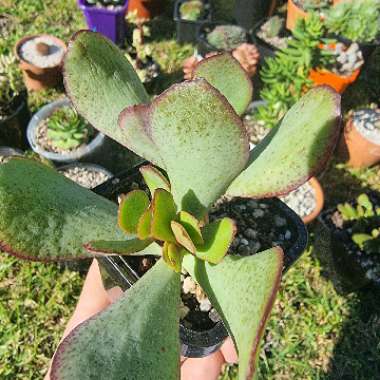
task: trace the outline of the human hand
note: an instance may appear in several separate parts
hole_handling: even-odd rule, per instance
[[[104,288],[99,269],[98,262],[94,260],[86,277],[78,303],[72,316],[65,329],[62,340],[77,326],[94,315],[104,310],[124,294],[122,290],[119,286],[106,291]],[[228,338],[222,346],[220,350],[204,358],[187,358],[181,357],[181,380],[216,380],[221,372],[222,366],[226,363],[236,363],[237,357],[231,338]],[[50,368],[47,374],[44,380],[50,380]]]

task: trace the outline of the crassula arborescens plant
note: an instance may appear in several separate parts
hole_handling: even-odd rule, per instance
[[[261,198],[287,193],[315,174],[323,167],[334,147],[339,133],[340,96],[327,87],[315,88],[303,97],[286,115],[281,125],[273,129],[263,142],[250,153],[248,139],[240,117],[249,103],[252,93],[252,85],[245,72],[229,54],[218,55],[202,61],[195,70],[193,80],[174,85],[151,102],[136,74],[117,47],[99,34],[85,31],[75,34],[65,59],[64,72],[66,90],[77,110],[98,130],[110,136],[154,165],[142,167],[142,173],[153,196],[137,191],[125,195],[118,209],[115,204],[71,182],[51,169],[33,161],[15,158],[0,167],[0,240],[2,249],[19,257],[45,261],[91,257],[95,254],[158,254],[164,256],[125,295],[108,309],[77,327],[59,346],[53,362],[51,376],[52,380],[106,378],[111,379],[142,379],[173,380],[179,378],[179,339],[180,267],[184,267],[202,287],[221,316],[236,346],[239,356],[239,379],[251,379],[255,376],[260,340],[280,283],[283,263],[283,251],[277,247],[249,257],[225,255],[235,230],[234,222],[227,218],[208,224],[208,208],[220,198],[246,197]]]

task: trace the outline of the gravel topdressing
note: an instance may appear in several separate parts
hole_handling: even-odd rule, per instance
[[[110,178],[110,176],[103,172],[99,171],[94,168],[88,167],[76,167],[71,167],[60,171],[65,176],[78,184],[86,188],[91,189],[101,184]]]
[[[62,61],[65,50],[64,48],[56,43],[55,40],[48,36],[37,36],[39,37],[32,38],[26,41],[20,46],[19,53],[22,59],[38,67],[42,68],[46,68],[53,67],[59,65]],[[37,44],[43,43],[49,46],[48,51],[46,55],[40,53],[37,48]]]
[[[352,117],[353,124],[356,129],[362,134],[362,136],[369,140],[375,144],[380,144],[380,109],[366,108],[353,112]]]
[[[302,218],[306,217],[312,213],[316,206],[316,196],[314,188],[309,184],[311,183],[307,182],[295,190],[291,192],[285,196],[279,198],[285,203]]]

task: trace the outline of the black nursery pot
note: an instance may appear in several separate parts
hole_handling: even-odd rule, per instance
[[[27,101],[27,93],[23,92],[17,96],[12,100],[12,108],[16,110],[11,115],[5,119],[0,121],[0,146],[8,146],[21,149],[25,149],[27,147],[26,130],[28,123],[30,119],[30,114]]]
[[[205,8],[203,16],[201,19],[196,21],[184,20],[181,18],[180,9],[181,5],[188,0],[177,0],[175,4],[173,17],[176,24],[176,28],[177,42],[182,43],[191,43],[195,44],[197,41],[197,32],[200,27],[204,22],[212,20],[212,10],[211,5],[209,0],[203,0],[204,6]]]
[[[194,331],[180,324],[181,356],[197,358],[204,357],[218,350],[228,336],[228,332],[222,322],[218,322],[211,329],[203,331]],[[286,272],[304,252],[307,244],[307,231],[305,226],[297,214],[277,198],[273,198],[259,201],[271,210],[276,210],[276,214],[287,220],[286,228],[291,231],[293,238],[286,247],[283,246],[285,254],[284,265],[283,271]],[[138,280],[139,276],[136,272],[133,262],[137,258],[131,257],[112,256],[98,259],[100,264],[104,284],[107,290],[114,286],[119,286],[125,290],[133,285]],[[127,192],[137,187],[144,188],[142,178],[138,170],[141,164],[131,169],[123,172],[104,183],[93,190],[96,193],[114,201],[116,201],[119,194]],[[245,203],[250,201],[246,199],[238,198],[231,202]],[[213,214],[217,215],[218,209],[210,213],[211,218]],[[232,214],[227,216],[235,217]]]
[[[213,30],[216,26],[223,25],[228,25],[231,23],[215,22],[203,22],[198,29],[197,34],[197,41],[198,53],[203,56],[211,52],[223,52],[223,50],[216,47],[210,44],[207,40],[207,34]],[[251,43],[252,41],[250,36],[247,31],[246,37],[248,43]]]
[[[348,230],[339,228],[332,222],[332,217],[337,210],[337,206],[321,213],[318,219],[318,223],[316,229],[316,234],[317,238],[314,247],[314,252],[324,266],[328,276],[332,281],[335,288],[338,292],[343,294],[356,291],[369,285],[372,285],[380,289],[380,281],[371,280],[367,277],[368,265],[368,256],[363,252],[352,242],[351,235]],[[380,206],[380,196],[374,192],[367,193],[373,205]],[[356,200],[349,202],[352,205],[356,205]]]

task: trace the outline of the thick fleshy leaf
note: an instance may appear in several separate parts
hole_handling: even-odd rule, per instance
[[[242,115],[251,101],[253,93],[253,87],[252,82],[247,73],[236,59],[230,53],[224,53],[209,57],[200,61],[194,70],[193,77],[206,79],[210,84],[221,92],[227,99],[238,115]]]
[[[175,237],[178,244],[185,248],[190,252],[194,254],[195,254],[196,250],[195,246],[185,228],[179,223],[175,221],[171,221],[171,227]]]
[[[176,240],[171,228],[171,221],[175,219],[176,217],[177,208],[174,202],[172,194],[163,189],[157,189],[154,194],[152,205],[152,212],[151,233],[152,237],[159,240],[164,241],[175,243]]]
[[[162,256],[167,265],[176,272],[181,272],[182,265],[183,259],[187,251],[181,247],[173,243],[165,242],[162,249]]]
[[[89,31],[80,31],[75,34],[70,42],[64,61],[64,81],[67,94],[77,110],[97,129],[125,146],[125,137],[118,125],[118,118],[120,113],[125,107],[149,102],[149,96],[133,68],[120,49],[109,40],[100,34]],[[142,141],[143,152],[135,152],[141,156],[147,152],[151,152],[150,158],[154,159],[155,146],[147,136],[144,129],[136,128],[136,122],[128,126],[129,133],[133,136],[135,141]],[[149,160],[155,163],[159,160]]]
[[[93,241],[85,244],[86,250],[93,254],[102,255],[146,255],[150,253],[157,252],[156,247],[160,247],[156,244],[153,245],[152,240],[129,239],[131,240],[115,241],[107,241],[103,240]]]
[[[192,215],[185,211],[180,211],[178,215],[178,220],[181,224],[186,230],[189,235],[190,239],[194,242],[195,245],[200,245],[204,244],[204,242],[200,226],[200,222]]]
[[[141,217],[150,205],[150,201],[146,193],[142,190],[133,190],[124,196],[121,201],[119,206],[118,215],[118,223],[120,228],[125,232],[129,234],[137,234],[137,228],[139,221]]]
[[[125,379],[144,380],[148,379],[163,380],[179,380],[180,349],[179,344],[178,314],[180,297],[180,276],[168,267],[161,259],[158,263],[116,302],[107,309],[81,324],[70,333],[60,345],[56,353],[52,365],[51,380],[72,380],[77,379],[86,380],[99,379],[116,380]]]
[[[200,259],[216,264],[220,262],[226,254],[230,245],[234,238],[236,231],[236,224],[232,219],[228,218],[223,218],[206,225],[202,230],[203,240],[204,238],[204,244],[201,246],[197,246],[197,251],[195,255]]]
[[[288,193],[305,182],[311,177],[319,173],[327,163],[335,147],[339,136],[341,115],[340,102],[340,95],[328,86],[320,86],[311,90],[298,101],[287,113],[280,126],[272,130],[270,134],[251,152],[250,165],[232,183],[227,192],[227,196],[237,196],[258,198],[271,197]]]
[[[139,239],[143,240],[147,239],[151,237],[152,216],[152,211],[150,206],[141,216],[137,226],[137,235]]]
[[[184,267],[201,286],[222,318],[225,325],[233,338],[239,354],[239,380],[252,380],[255,375],[261,339],[280,284],[283,262],[283,254],[281,248],[273,248],[258,254],[247,257],[226,256],[219,265],[212,265],[197,259],[191,255],[185,255],[183,263]]]
[[[154,167],[150,165],[146,165],[139,168],[139,170],[143,177],[145,182],[147,185],[152,195],[153,196],[156,189],[161,188],[169,192],[170,192],[170,184],[166,177],[157,169]]]
[[[33,260],[46,261],[87,257],[92,257],[83,247],[86,242],[94,240],[122,240],[126,238],[116,224],[117,212],[117,206],[113,203],[76,184],[51,168],[35,161],[21,158],[15,158],[0,166],[0,246],[2,250],[21,258]]]
[[[175,85],[154,99],[149,109],[145,110],[144,115],[149,115],[149,126],[143,126],[149,132],[151,139],[159,149],[160,155],[164,160],[164,166],[170,180],[172,192],[176,203],[181,209],[189,212],[199,218],[203,217],[208,207],[223,194],[230,183],[245,167],[248,157],[249,144],[246,132],[239,117],[221,94],[204,79],[197,79]],[[131,118],[136,119],[134,106],[124,111],[121,125],[124,129]]]

